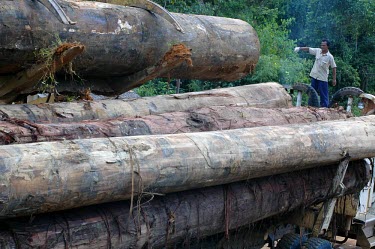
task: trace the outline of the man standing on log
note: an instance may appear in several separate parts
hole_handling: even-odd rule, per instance
[[[336,84],[336,66],[334,58],[328,49],[330,44],[328,40],[322,39],[320,48],[300,47],[296,47],[294,50],[295,52],[304,51],[308,52],[313,55],[315,55],[315,62],[312,69],[310,73],[311,81],[311,86],[316,90],[320,97],[320,107],[328,107],[329,100],[328,89],[328,81],[329,67],[333,68],[332,69],[333,75],[332,85],[335,86]]]

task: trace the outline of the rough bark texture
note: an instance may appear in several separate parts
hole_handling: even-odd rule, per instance
[[[40,81],[44,78],[48,81],[47,77],[52,77],[56,72],[69,63],[71,63],[73,59],[84,51],[84,46],[79,44],[73,43],[63,43],[51,52],[50,58],[43,62],[40,62],[30,68],[23,71],[19,72],[15,75],[6,79],[0,80],[0,104],[8,103],[12,102],[19,94],[23,90],[33,88]],[[49,84],[55,84],[53,82]]]
[[[345,154],[349,153],[353,160],[375,156],[374,144],[375,140],[375,115],[344,121],[330,121],[299,125],[258,127],[225,131],[145,136],[88,139],[58,142],[49,142],[0,146],[0,218],[64,209],[130,198],[134,195],[149,192],[166,193],[229,183],[254,178],[330,164],[341,160]]]
[[[76,56],[84,51],[84,46],[77,44],[67,44],[65,43],[60,45],[55,50],[54,54],[44,62],[39,63],[26,70],[22,71],[11,77],[1,78],[0,76],[0,103],[3,104],[10,103],[18,98],[23,91],[45,91],[48,84],[52,87],[67,92],[65,88],[59,87],[57,83],[48,81],[55,80],[55,73],[73,60]],[[173,45],[172,47],[157,64],[136,73],[124,79],[128,83],[125,90],[129,90],[139,86],[157,77],[161,76],[185,62],[192,67],[191,54],[190,49],[181,44]],[[88,91],[83,85],[77,89],[70,89],[68,92],[76,92],[80,89]],[[44,79],[47,83],[41,84],[37,84]],[[71,72],[73,77],[74,72]]]
[[[0,106],[0,119],[9,118],[15,118],[37,122],[53,122],[57,123],[97,119],[107,119],[119,117],[133,117],[179,111],[186,111],[192,109],[211,106],[221,106],[225,105],[258,107],[265,108],[286,108],[291,106],[291,97],[280,84],[274,83],[260,83],[262,84],[248,85],[238,87],[218,89],[200,92],[166,95],[128,100],[105,100],[93,102],[78,102],[31,105],[24,104],[18,105],[6,105]]]
[[[337,109],[298,107],[278,109],[267,109],[246,107],[214,106],[193,110],[186,112],[177,112],[154,115],[136,118],[120,118],[109,120],[84,121],[76,123],[69,123],[39,124],[23,120],[15,119],[9,119],[5,121],[0,121],[0,144],[24,143],[91,138],[162,134],[188,133],[206,131],[224,130],[262,126],[291,124],[315,122],[327,120],[336,120],[349,118],[351,114]]]
[[[65,25],[49,11],[39,1],[20,0],[14,1],[4,0],[0,12],[0,75],[13,74],[28,67],[36,62],[35,50],[50,47],[56,40],[56,34],[63,42],[79,42],[86,47],[86,52],[75,61],[73,69],[83,78],[90,80],[87,84],[95,92],[114,92],[118,94],[127,89],[127,77],[157,64],[172,45],[181,43],[192,49],[193,68],[185,64],[169,72],[165,76],[175,78],[211,80],[223,80],[232,81],[245,76],[253,70],[258,60],[260,47],[259,40],[255,31],[249,24],[241,20],[218,17],[190,15],[173,13],[174,17],[184,29],[184,33],[177,31],[173,25],[161,17],[142,9],[95,2],[59,1],[66,14],[77,23],[73,25]],[[96,79],[104,79],[104,84],[95,84]]]
[[[130,90],[143,84],[155,78],[164,76],[165,75],[175,68],[179,67],[182,63],[186,62],[189,67],[193,66],[191,58],[191,52],[189,48],[182,44],[178,44],[172,46],[172,47],[157,64],[154,65],[127,77],[123,77],[122,82],[126,82],[119,92],[124,92]],[[119,95],[118,93],[115,95]]]
[[[88,207],[69,211],[35,216],[30,223],[30,218],[3,221],[3,229],[0,233],[0,243],[6,248],[87,248],[91,249],[98,248],[148,248],[171,247],[176,244],[222,232],[249,224],[259,220],[313,204],[328,199],[332,180],[336,174],[337,166],[328,166],[293,173],[255,179],[246,182],[242,182],[167,195],[163,197],[144,196],[129,216],[130,202],[120,202]],[[348,168],[344,182],[346,187],[345,194],[356,193],[365,186],[371,176],[363,161],[358,161]]]

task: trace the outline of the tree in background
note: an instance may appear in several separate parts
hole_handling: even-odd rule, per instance
[[[155,1],[173,12],[221,16],[241,19],[251,24],[257,31],[261,45],[261,55],[255,73],[235,82],[213,82],[194,80],[183,80],[181,92],[205,90],[220,87],[236,86],[240,85],[271,81],[275,81],[284,84],[292,84],[296,82],[310,83],[308,77],[314,58],[307,55],[298,56],[292,52],[295,45],[318,47],[322,38],[327,38],[333,43],[330,49],[335,58],[338,68],[337,80],[338,84],[336,88],[331,87],[331,92],[346,86],[360,87],[369,92],[375,92],[375,1],[371,0],[185,0],[157,0]],[[170,84],[163,80],[154,80],[139,88],[140,93],[155,94],[161,94],[174,92],[173,80]]]
[[[213,82],[194,80],[184,80],[180,92],[197,91],[221,87],[226,87],[270,81],[274,81],[286,84],[291,84],[294,82],[308,82],[308,75],[307,70],[309,62],[305,59],[298,58],[293,52],[294,41],[289,38],[289,27],[293,21],[293,18],[283,18],[289,0],[218,0],[157,0],[155,1],[172,12],[195,14],[211,15],[241,19],[251,24],[257,31],[261,45],[261,55],[254,74],[248,76],[243,79],[233,82]],[[140,93],[147,92],[153,92],[156,94],[163,94],[167,92],[171,92],[174,86],[173,82],[167,90],[166,89],[155,85],[160,84],[165,84],[165,80],[154,80],[140,87]],[[165,89],[162,91],[155,91],[151,90],[145,91],[145,88]]]
[[[374,58],[375,40],[375,1],[371,0],[300,0],[298,1],[292,1],[288,4],[287,13],[288,16],[293,16],[297,19],[291,26],[291,39],[298,40],[299,45],[318,46],[322,38],[328,38],[332,43],[330,49],[337,63],[337,77],[338,83],[335,90],[347,86],[361,87],[364,90],[375,90],[375,77],[370,79],[371,72],[375,74],[375,62]]]

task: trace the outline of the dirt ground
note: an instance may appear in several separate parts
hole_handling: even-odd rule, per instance
[[[360,249],[360,247],[357,247],[356,244],[356,240],[352,239],[347,239],[349,240],[345,243],[341,245],[335,245],[334,248],[339,249]],[[339,240],[343,239],[344,238],[339,238]]]

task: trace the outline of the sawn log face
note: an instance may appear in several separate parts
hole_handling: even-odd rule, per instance
[[[56,213],[35,216],[30,223],[30,218],[9,220],[1,222],[7,229],[0,231],[0,240],[6,248],[24,248],[37,247],[56,248],[79,248],[83,249],[106,248],[152,248],[171,247],[177,243],[205,237],[222,232],[227,229],[234,229],[268,217],[287,212],[297,208],[303,208],[317,202],[321,202],[333,196],[328,196],[332,180],[335,177],[337,166],[326,166],[292,173],[261,178],[248,181],[172,194],[150,200],[152,196],[144,194],[130,217],[129,212],[130,203],[127,201],[94,206]],[[344,181],[346,187],[345,194],[356,193],[364,187],[371,176],[363,161],[352,162],[347,171]]]
[[[0,146],[0,218],[58,210],[99,203],[126,199],[131,197],[133,193],[151,192],[166,193],[222,184],[325,165],[337,162],[347,153],[355,160],[375,156],[373,145],[375,141],[375,115],[341,121],[331,121],[285,126],[270,126],[223,131],[180,134],[89,139]]]

